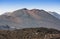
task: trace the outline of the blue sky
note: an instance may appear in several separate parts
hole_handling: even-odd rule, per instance
[[[32,9],[36,8],[39,9],[43,9],[47,11],[52,11],[56,12],[60,14],[60,0],[0,0],[0,14],[3,14],[5,12],[11,12],[18,9],[25,8]]]

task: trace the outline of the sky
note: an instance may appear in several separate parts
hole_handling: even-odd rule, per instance
[[[60,0],[0,0],[0,15],[6,12],[12,12],[12,11],[24,8],[30,9],[34,9],[34,8],[38,9],[42,9],[46,11],[58,12],[56,13],[60,14]]]

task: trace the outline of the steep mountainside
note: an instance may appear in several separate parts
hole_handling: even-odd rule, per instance
[[[0,16],[0,25],[7,25],[11,27],[22,28],[29,28],[34,27],[32,28],[38,27],[42,27],[55,28],[60,30],[60,20],[55,17],[47,12],[43,10],[35,9],[29,10],[25,8],[24,9],[20,9],[13,12],[10,13],[12,14],[6,14],[8,15],[5,14],[4,16],[4,14]]]

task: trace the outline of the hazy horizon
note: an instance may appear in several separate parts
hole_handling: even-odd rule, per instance
[[[25,8],[30,9],[34,9],[34,8],[38,9],[42,9],[48,11],[57,12],[59,15],[60,13],[59,9],[60,11],[60,0],[0,0],[0,15],[6,12],[10,12],[15,10]]]

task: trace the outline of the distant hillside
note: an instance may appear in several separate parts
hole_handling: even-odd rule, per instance
[[[60,19],[60,14],[58,14],[55,12],[47,12],[50,14],[54,16],[59,19]]]
[[[29,28],[21,29],[17,29],[12,31],[6,30],[0,30],[0,39],[60,39],[60,31],[55,29],[49,28],[51,29],[41,27],[39,28]]]

